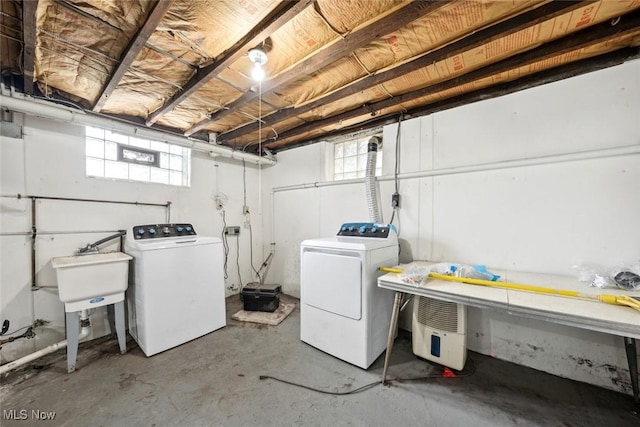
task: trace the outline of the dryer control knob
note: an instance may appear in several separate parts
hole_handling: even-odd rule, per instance
[[[137,230],[137,234],[142,235],[144,235],[145,231],[143,228],[141,228]]]
[[[371,230],[372,233],[375,233],[379,230],[375,227],[373,227]]]
[[[166,235],[170,234],[171,231],[169,227],[163,227],[162,232]]]
[[[149,228],[148,230],[149,234],[154,235],[156,232],[156,230],[152,228]]]
[[[186,230],[187,232],[191,232],[192,231],[192,227],[188,226],[187,225]]]
[[[364,226],[364,225],[360,227],[359,230],[360,233],[363,234],[365,233],[367,229],[366,226]]]
[[[182,233],[180,232],[184,231],[184,228],[180,226],[179,225],[176,229],[178,233]]]

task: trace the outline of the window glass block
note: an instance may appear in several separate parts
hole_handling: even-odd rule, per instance
[[[109,141],[105,141],[105,150],[104,155],[105,159],[112,160],[117,160],[117,149],[118,145],[114,142]]]
[[[138,138],[130,137],[129,140],[129,145],[142,148],[150,148],[150,142],[151,141]]]
[[[363,153],[367,153],[368,149],[368,142],[369,138],[365,138],[367,139],[360,140],[358,143],[358,153],[363,154]]]
[[[109,178],[124,179],[128,179],[128,164],[120,162],[114,161],[108,161],[108,159],[105,163],[105,172],[104,176]]]
[[[349,172],[344,174],[344,179],[353,179],[357,178],[357,172]]]
[[[104,141],[92,138],[86,138],[86,156],[90,157],[99,158],[104,158]]]
[[[169,144],[161,142],[155,141],[150,141],[150,148],[153,150],[167,153],[171,150]]]
[[[344,172],[356,172],[357,170],[357,157],[353,156],[354,157],[345,157],[344,162]]]
[[[105,139],[111,141],[124,144],[127,144],[129,139],[127,136],[112,132],[107,130],[106,132],[105,130]]]
[[[183,166],[182,157],[177,155],[172,154],[171,156],[170,154],[170,162],[169,169],[179,171],[181,171]]]
[[[86,158],[86,174],[89,176],[104,177],[104,160],[100,159],[92,158]]]
[[[358,145],[357,141],[349,141],[351,142],[346,142],[344,148],[344,157],[357,155]]]
[[[150,181],[156,183],[169,184],[169,171],[164,169],[155,168],[151,168],[150,175]]]
[[[173,185],[183,185],[182,177],[182,173],[180,172],[174,171],[170,171],[170,184]]]
[[[150,181],[150,168],[149,166],[134,164],[129,164],[129,179],[141,181]]]

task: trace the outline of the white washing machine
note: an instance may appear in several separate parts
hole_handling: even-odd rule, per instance
[[[215,237],[198,236],[191,224],[152,224],[132,227],[127,233],[124,251],[134,258],[131,270],[132,279],[127,292],[127,307],[130,333],[148,357],[199,337],[223,327],[226,323],[222,241]]]
[[[386,347],[394,296],[394,292],[377,287],[377,279],[382,273],[377,269],[382,266],[394,266],[398,264],[398,240],[393,226],[373,223],[347,223],[342,225],[337,236],[303,241],[301,245],[301,326],[301,340],[325,352],[359,367],[366,369],[379,357]]]

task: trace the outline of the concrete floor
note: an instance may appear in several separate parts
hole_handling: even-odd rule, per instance
[[[36,423],[34,411],[55,412],[54,420],[38,421],[36,425],[59,426],[225,426],[254,425],[459,426],[639,426],[640,418],[630,396],[561,378],[470,352],[466,371],[473,372],[468,377],[440,378],[441,368],[416,358],[411,352],[410,335],[401,331],[395,345],[390,372],[391,378],[407,378],[434,375],[439,377],[420,381],[396,382],[389,386],[377,385],[361,393],[343,396],[327,395],[267,379],[260,380],[259,375],[270,375],[329,391],[347,391],[379,380],[382,373],[383,355],[366,371],[336,359],[299,341],[299,309],[276,327],[232,321],[230,316],[242,308],[238,296],[227,299],[228,327],[147,359],[131,338],[128,342],[128,354],[119,355],[116,340],[105,338],[81,344],[76,373],[66,374],[66,354],[63,350],[41,359],[37,363],[6,375],[0,388],[3,416],[2,427],[32,425]],[[9,420],[11,409],[17,415],[26,414],[27,421]],[[298,301],[285,296],[283,302]]]

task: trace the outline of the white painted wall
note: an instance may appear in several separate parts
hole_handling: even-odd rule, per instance
[[[16,114],[18,121],[24,120],[24,135],[22,139],[2,138],[0,145],[0,194],[5,195],[25,194],[29,195],[155,203],[171,202],[171,222],[191,222],[199,234],[220,237],[223,229],[221,211],[215,209],[213,195],[220,191],[229,197],[225,208],[227,225],[241,225],[240,237],[229,237],[229,251],[227,295],[238,293],[239,283],[236,256],[240,244],[240,268],[243,284],[255,279],[249,264],[250,242],[248,228],[244,227],[243,204],[243,166],[236,161],[215,160],[194,151],[192,158],[191,188],[90,178],[85,177],[84,128],[43,119]],[[30,279],[30,236],[7,234],[31,231],[31,200],[2,197],[0,201],[0,281],[1,319],[11,320],[11,330],[30,325],[36,318],[51,322],[44,328],[39,328],[35,339],[18,341],[3,346],[0,356],[1,363],[12,360],[64,338],[64,310],[55,289],[42,289],[32,293]],[[166,209],[159,207],[38,200],[37,205],[38,228],[36,270],[38,286],[57,286],[56,276],[50,262],[51,257],[71,255],[77,248],[107,236],[113,231],[141,224],[166,222]],[[247,203],[253,209],[259,206],[259,192],[254,183],[259,179],[256,166],[246,165]],[[109,333],[106,309],[101,308],[92,317],[93,339]],[[262,246],[260,220],[253,219],[254,264],[257,268],[262,260],[256,251]],[[104,246],[104,250],[117,250],[117,244]],[[94,234],[87,231],[105,231]]]
[[[422,260],[482,263],[494,268],[571,275],[571,266],[580,260],[598,262],[608,266],[640,259],[640,154],[503,169],[496,168],[474,173],[438,174],[444,169],[636,145],[640,145],[640,60],[617,67],[405,122],[401,126],[400,173],[434,171],[434,176],[400,180],[401,207],[397,223],[405,245],[400,261]],[[335,234],[342,222],[368,219],[363,183],[288,190],[280,187],[324,181],[325,144],[317,144],[279,153],[277,167],[265,172],[267,187],[274,188],[272,217],[265,221],[265,240],[274,238],[276,253],[267,281],[281,283],[285,292],[299,296],[299,244],[304,239]],[[622,338],[469,308],[469,349],[566,377],[629,393],[631,389]],[[384,127],[384,175],[393,173],[397,124]],[[393,180],[381,181],[381,197],[385,220],[389,220]]]

